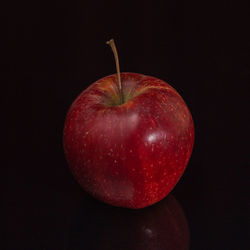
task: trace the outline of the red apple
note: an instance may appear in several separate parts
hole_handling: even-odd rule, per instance
[[[69,110],[66,118],[64,130],[64,148],[67,161],[76,179],[85,190],[99,200],[113,205],[137,209],[145,207],[155,203],[164,198],[174,187],[182,175],[186,167],[192,151],[194,140],[194,127],[192,117],[188,108],[182,98],[175,89],[165,82],[154,77],[133,73],[121,73],[121,77],[123,100],[121,104],[120,91],[116,75],[107,76],[93,83],[76,98]]]

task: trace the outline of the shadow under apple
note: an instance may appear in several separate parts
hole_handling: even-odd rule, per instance
[[[103,249],[106,250],[154,250],[185,250],[189,249],[189,230],[187,220],[180,205],[171,194],[155,205],[139,210],[134,210],[111,206],[100,202],[87,195],[82,201],[76,212],[73,216],[68,234],[67,249],[74,250],[78,249],[95,250]]]

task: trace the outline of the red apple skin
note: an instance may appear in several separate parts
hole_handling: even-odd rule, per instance
[[[115,74],[102,78],[91,85],[79,95],[70,107],[66,118],[63,137],[65,156],[73,174],[84,190],[99,200],[117,206],[138,209],[154,204],[165,197],[174,187],[182,175],[190,158],[194,142],[194,125],[190,111],[177,91],[165,82],[154,77],[133,73],[121,73],[121,79],[126,102],[121,105],[114,105],[119,99],[117,78]]]

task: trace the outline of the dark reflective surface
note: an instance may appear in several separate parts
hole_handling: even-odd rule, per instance
[[[86,249],[125,250],[129,249],[138,250],[185,250],[189,249],[189,229],[186,217],[180,205],[172,195],[170,195],[157,204],[147,208],[139,210],[132,210],[114,207],[96,201],[90,197],[82,200],[81,203],[72,219],[70,227],[67,249],[75,250]]]

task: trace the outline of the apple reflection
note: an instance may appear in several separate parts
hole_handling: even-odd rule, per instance
[[[90,197],[84,199],[72,219],[68,240],[68,249],[74,250],[78,249],[95,250],[103,249],[106,250],[185,250],[189,249],[189,230],[187,220],[180,205],[171,194],[160,202],[152,206],[138,210],[132,210],[123,208],[113,207],[97,201]]]

